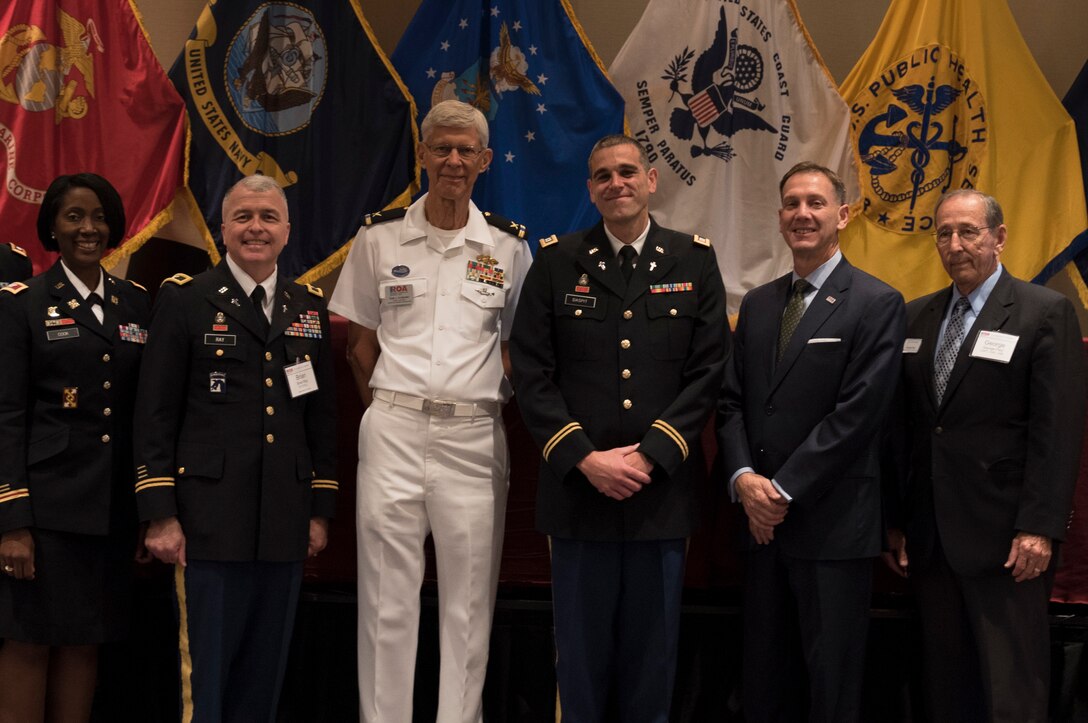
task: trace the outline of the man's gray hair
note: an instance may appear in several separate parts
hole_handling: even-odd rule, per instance
[[[997,200],[993,197],[976,189],[956,189],[943,193],[934,209],[933,215],[935,219],[943,203],[952,198],[963,196],[979,198],[983,200],[986,223],[990,228],[996,228],[1004,223],[1003,211]]]
[[[488,147],[489,131],[487,120],[479,110],[470,104],[457,100],[447,100],[434,105],[424,118],[420,128],[422,138],[426,140],[435,127],[467,128],[474,127],[477,133],[481,146],[481,150]]]
[[[246,190],[251,192],[260,193],[274,191],[282,198],[286,208],[287,200],[284,191],[272,177],[260,174],[253,174],[242,178],[231,187],[223,197],[222,206],[222,214],[225,221],[227,204],[232,195],[238,190]]]

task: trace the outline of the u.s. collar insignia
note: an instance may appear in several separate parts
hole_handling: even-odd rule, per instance
[[[655,249],[657,253],[663,254],[665,252],[664,251],[663,247],[659,246],[655,246]]]
[[[593,255],[597,253],[598,253],[599,249],[598,247],[594,247],[590,249],[587,251],[588,255]]]
[[[78,301],[74,299],[70,299],[67,303],[70,309],[75,309],[79,307],[80,305]]]
[[[228,291],[228,287],[224,286],[220,288],[219,287],[218,292],[220,295],[224,294]]]
[[[61,281],[58,281],[54,286],[54,288],[59,290],[60,289],[64,288],[65,284]]]
[[[52,318],[56,318],[60,316],[56,306],[50,306],[47,310],[47,316]]]
[[[118,305],[119,304],[119,300],[117,296],[115,295],[111,295],[110,299],[112,304],[114,305]]]

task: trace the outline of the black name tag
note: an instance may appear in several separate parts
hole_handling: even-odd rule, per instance
[[[204,341],[205,345],[224,346],[236,346],[236,335],[230,334],[204,334]]]
[[[564,305],[586,308],[596,308],[597,297],[575,294],[571,294],[569,293],[565,295]]]
[[[79,328],[67,328],[65,329],[50,329],[46,331],[48,341],[55,341],[64,339],[75,338],[79,336]]]

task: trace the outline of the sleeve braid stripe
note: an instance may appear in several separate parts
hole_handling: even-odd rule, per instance
[[[29,491],[25,489],[19,489],[0,495],[0,504],[14,501],[18,499],[30,497]]]
[[[677,444],[681,451],[683,460],[686,460],[689,454],[689,448],[682,435],[665,421],[658,419],[653,422],[651,426],[666,434],[670,438]]]
[[[543,449],[543,458],[547,461],[551,453],[558,444],[563,439],[574,431],[582,429],[582,426],[576,422],[570,422],[559,430],[556,434],[551,437],[545,445]]]
[[[171,487],[175,486],[175,481],[173,477],[157,477],[140,481],[135,487],[135,491],[138,493],[151,488],[160,487]]]

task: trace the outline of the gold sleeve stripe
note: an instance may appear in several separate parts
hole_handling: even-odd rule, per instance
[[[558,444],[563,439],[571,433],[582,428],[580,424],[576,422],[570,422],[559,430],[556,434],[551,437],[543,448],[543,458],[547,461],[550,454]]]
[[[144,491],[151,488],[160,487],[170,487],[175,486],[175,481],[173,477],[157,477],[155,478],[150,478],[141,481],[136,484],[135,491],[138,492]]]
[[[16,490],[2,494],[0,494],[0,504],[17,500],[23,498],[29,498],[29,490],[21,488]]]
[[[673,427],[663,420],[658,419],[653,422],[651,426],[662,432],[672,439],[679,447],[682,453],[682,459],[686,460],[689,453],[689,449],[681,434],[678,433]]]
[[[6,484],[0,484],[0,494],[8,492],[10,489],[10,484],[4,483]]]
[[[337,490],[339,489],[338,482],[333,480],[318,480],[316,479],[312,481],[312,489],[326,489]]]

